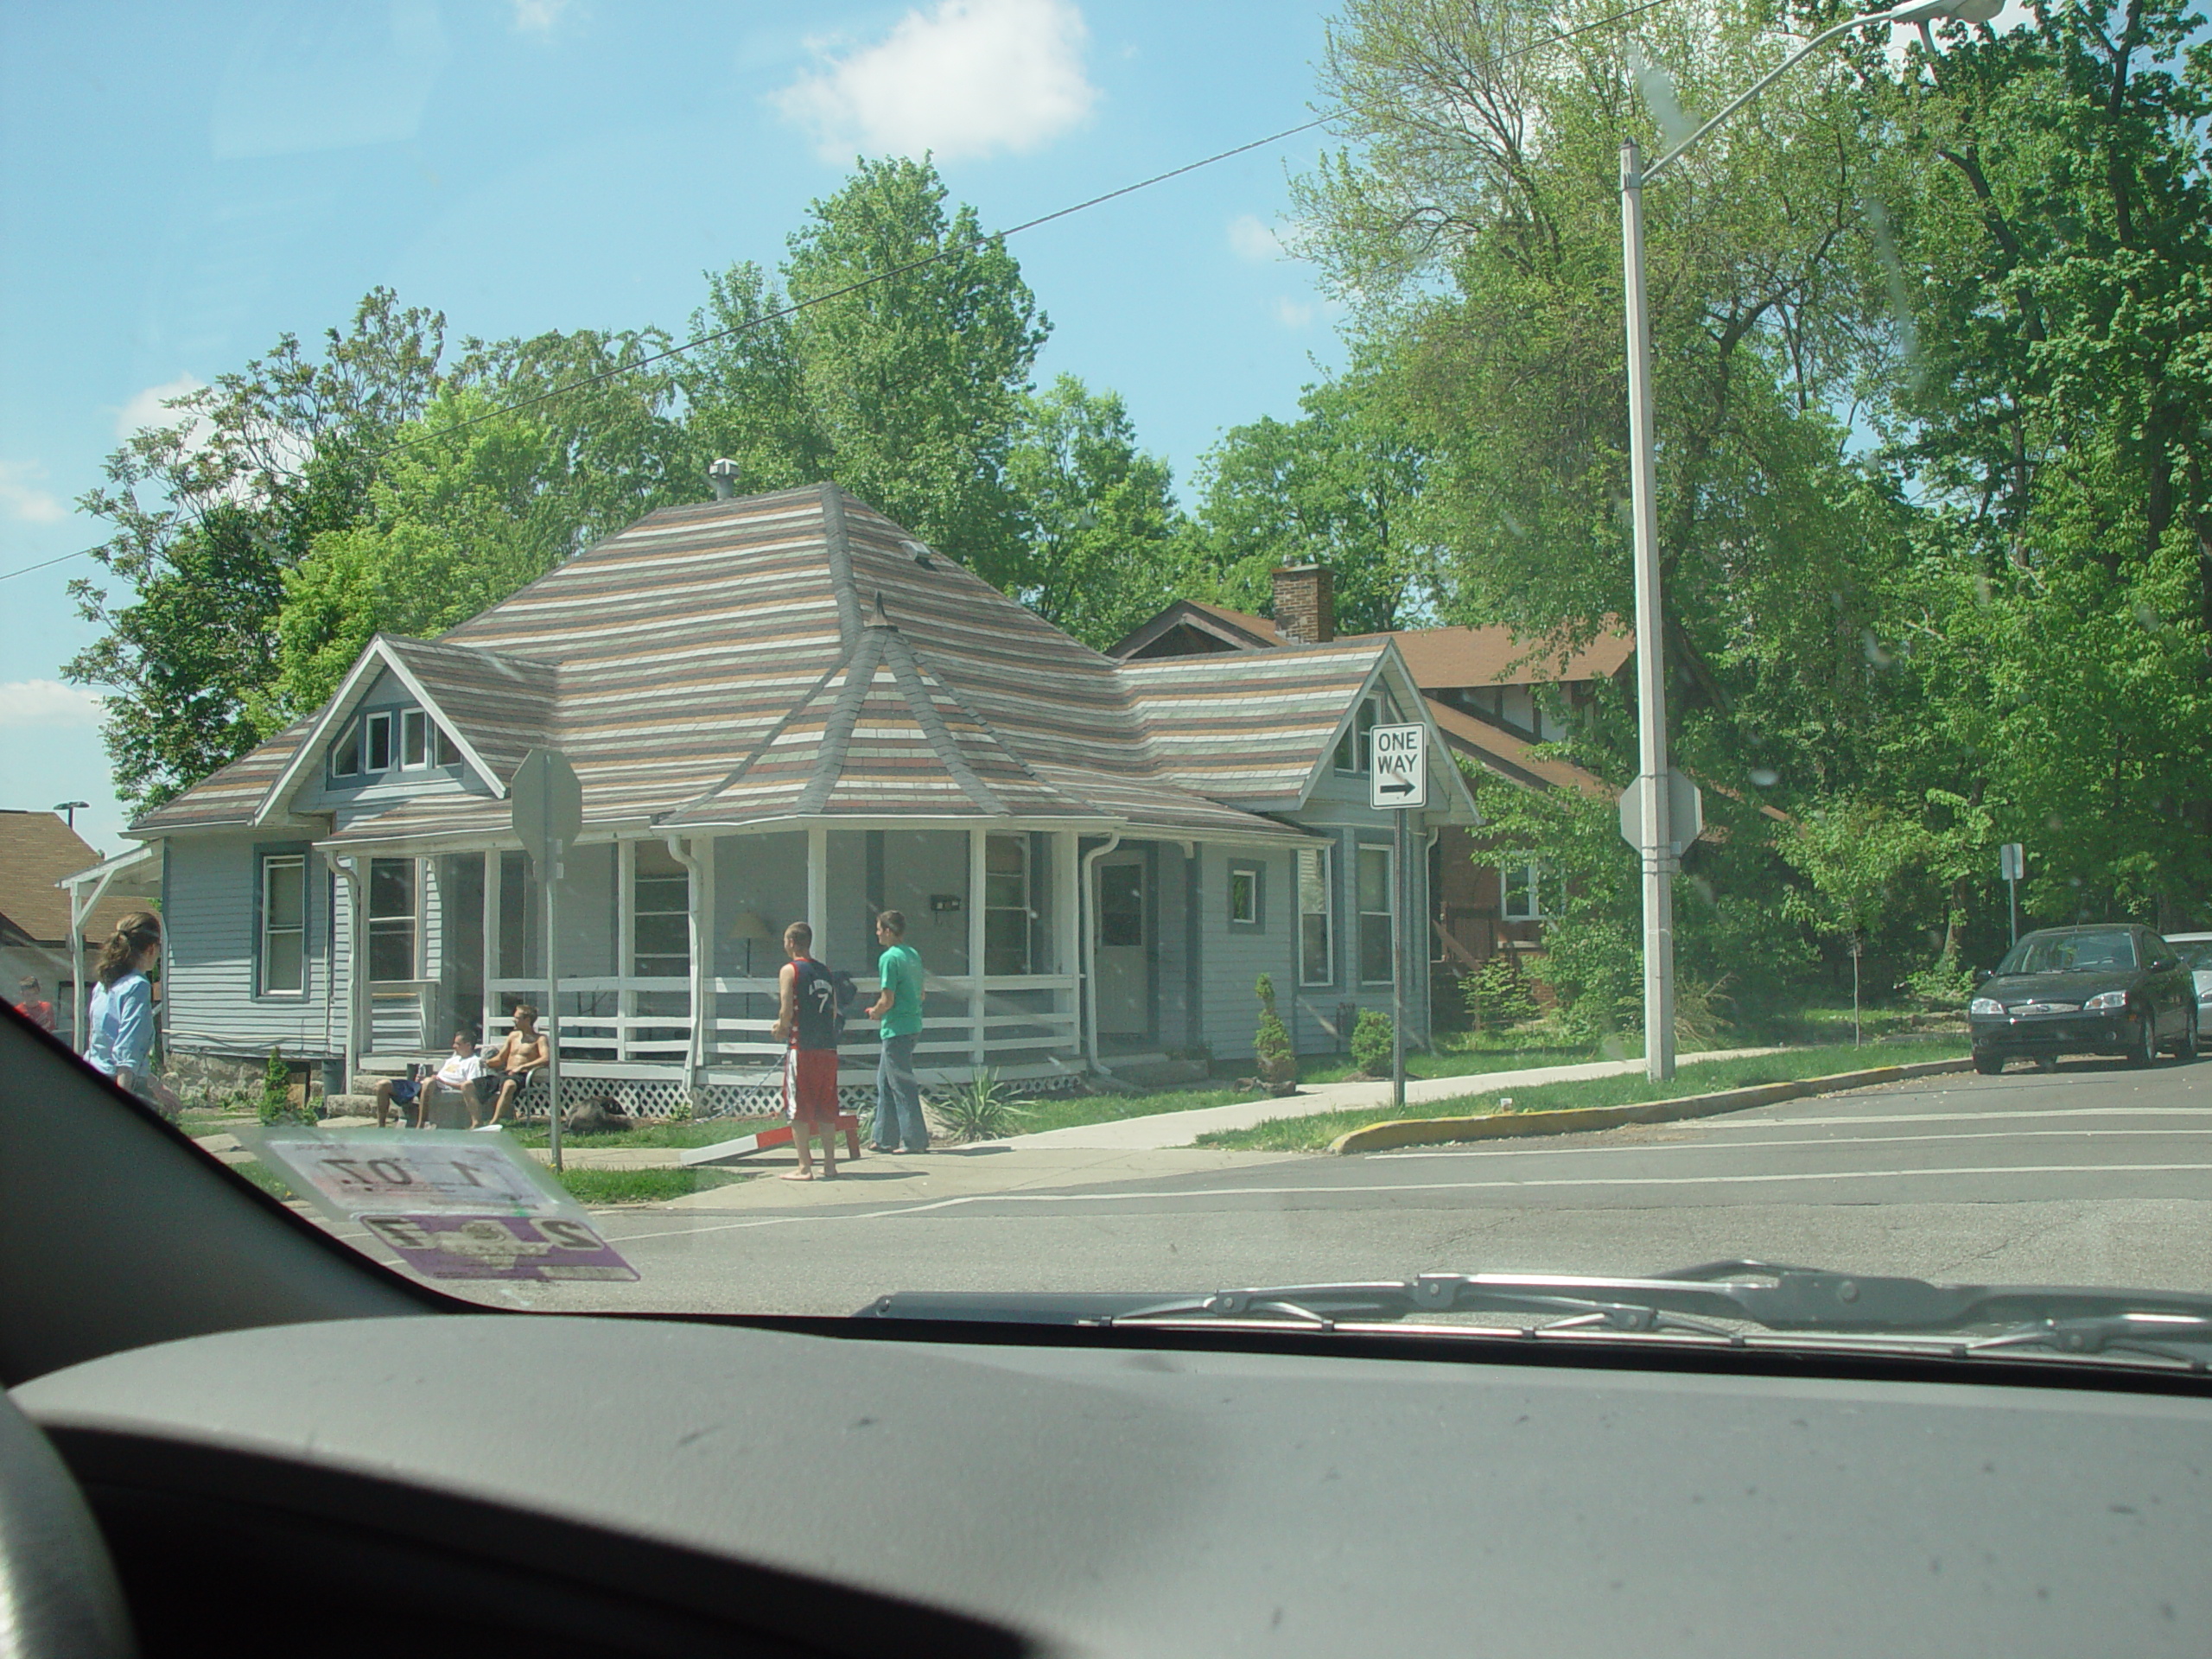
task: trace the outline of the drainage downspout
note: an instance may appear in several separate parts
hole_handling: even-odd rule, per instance
[[[1096,1007],[1096,972],[1097,925],[1095,881],[1095,863],[1101,856],[1117,849],[1123,833],[1117,827],[1105,842],[1083,856],[1081,863],[1082,901],[1087,950],[1081,966],[1084,992],[1086,1058],[1091,1071],[1111,1077],[1113,1074],[1103,1066],[1099,1058]]]

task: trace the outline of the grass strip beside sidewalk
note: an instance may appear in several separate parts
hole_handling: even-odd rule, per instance
[[[1513,1090],[1510,1113],[1514,1118],[1643,1104],[1823,1077],[1875,1068],[1957,1058],[1966,1052],[1962,1042],[1886,1043],[1879,1048],[1824,1046],[1746,1058],[1707,1062],[1683,1069],[1666,1083],[1653,1083],[1640,1073]],[[1441,1123],[1419,1129],[1411,1125],[1497,1115],[1501,1110],[1497,1095],[1471,1094],[1402,1108],[1368,1107],[1308,1116],[1270,1119],[1250,1128],[1200,1135],[1197,1145],[1232,1150],[1326,1151],[1349,1134],[1385,1123],[1409,1125],[1391,1144],[1409,1145],[1461,1138],[1455,1127]],[[1531,1124],[1527,1132],[1554,1133],[1553,1126]],[[1522,1132],[1516,1122],[1507,1132]],[[1355,1144],[1351,1150],[1376,1149]]]

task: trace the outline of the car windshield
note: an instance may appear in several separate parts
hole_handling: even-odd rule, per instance
[[[505,1307],[820,1316],[957,1294],[1028,1318],[1096,1294],[1327,1323],[1296,1298],[1206,1303],[1215,1290],[1386,1284],[1319,1306],[1421,1313],[1421,1274],[1640,1275],[1738,1262],[1907,1279],[2209,1291],[2201,1001],[2152,942],[2212,929],[2212,31],[2202,0],[1849,10],[1635,0],[1310,0],[1262,7],[1028,0],[270,3],[223,9],[0,5],[8,256],[0,261],[0,960],[19,1009],[226,1166],[386,1268]],[[1732,1290],[1647,1306],[1625,1289],[1583,1338],[1734,1306]],[[2132,972],[2128,984],[1982,995],[2005,974]]]
[[[2005,957],[1998,970],[2001,975],[2128,970],[2139,966],[2135,938],[2126,931],[2114,931],[2041,934],[2023,941]]]

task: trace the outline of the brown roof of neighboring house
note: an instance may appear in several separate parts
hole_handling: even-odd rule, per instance
[[[1396,643],[1418,684],[1425,690],[1510,683],[1560,683],[1609,677],[1619,671],[1633,657],[1633,639],[1623,633],[1605,633],[1582,647],[1566,650],[1519,636],[1505,627],[1441,627],[1352,638],[1389,638]]]
[[[33,941],[66,945],[69,931],[69,893],[54,885],[61,879],[99,862],[99,855],[59,816],[50,811],[0,810],[0,916]],[[142,906],[141,900],[105,898],[87,917],[86,935],[95,940],[105,938],[118,918]]]
[[[1497,775],[1533,789],[1570,788],[1593,798],[1611,797],[1618,792],[1595,774],[1568,761],[1532,754],[1535,745],[1431,697],[1428,709],[1448,744]]]
[[[381,639],[371,648],[397,658],[501,788],[531,746],[560,747],[580,774],[586,819],[706,828],[823,817],[1026,817],[1190,836],[1303,839],[1304,832],[1255,814],[1295,798],[1388,647],[1382,639],[1270,652],[1239,663],[1233,680],[1196,658],[1122,664],[1093,652],[841,490],[825,486],[660,510],[601,542],[433,643]],[[334,706],[140,821],[141,832],[197,823],[248,823],[283,810],[277,785],[308,733],[327,743]],[[331,841],[503,833],[507,809],[495,795],[428,792],[341,819]],[[349,682],[366,690],[366,656]]]

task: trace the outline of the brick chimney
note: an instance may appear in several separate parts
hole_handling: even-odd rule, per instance
[[[1299,643],[1316,644],[1331,642],[1336,634],[1332,573],[1325,568],[1312,563],[1277,569],[1272,574],[1273,594],[1272,616],[1278,632],[1286,639]]]

